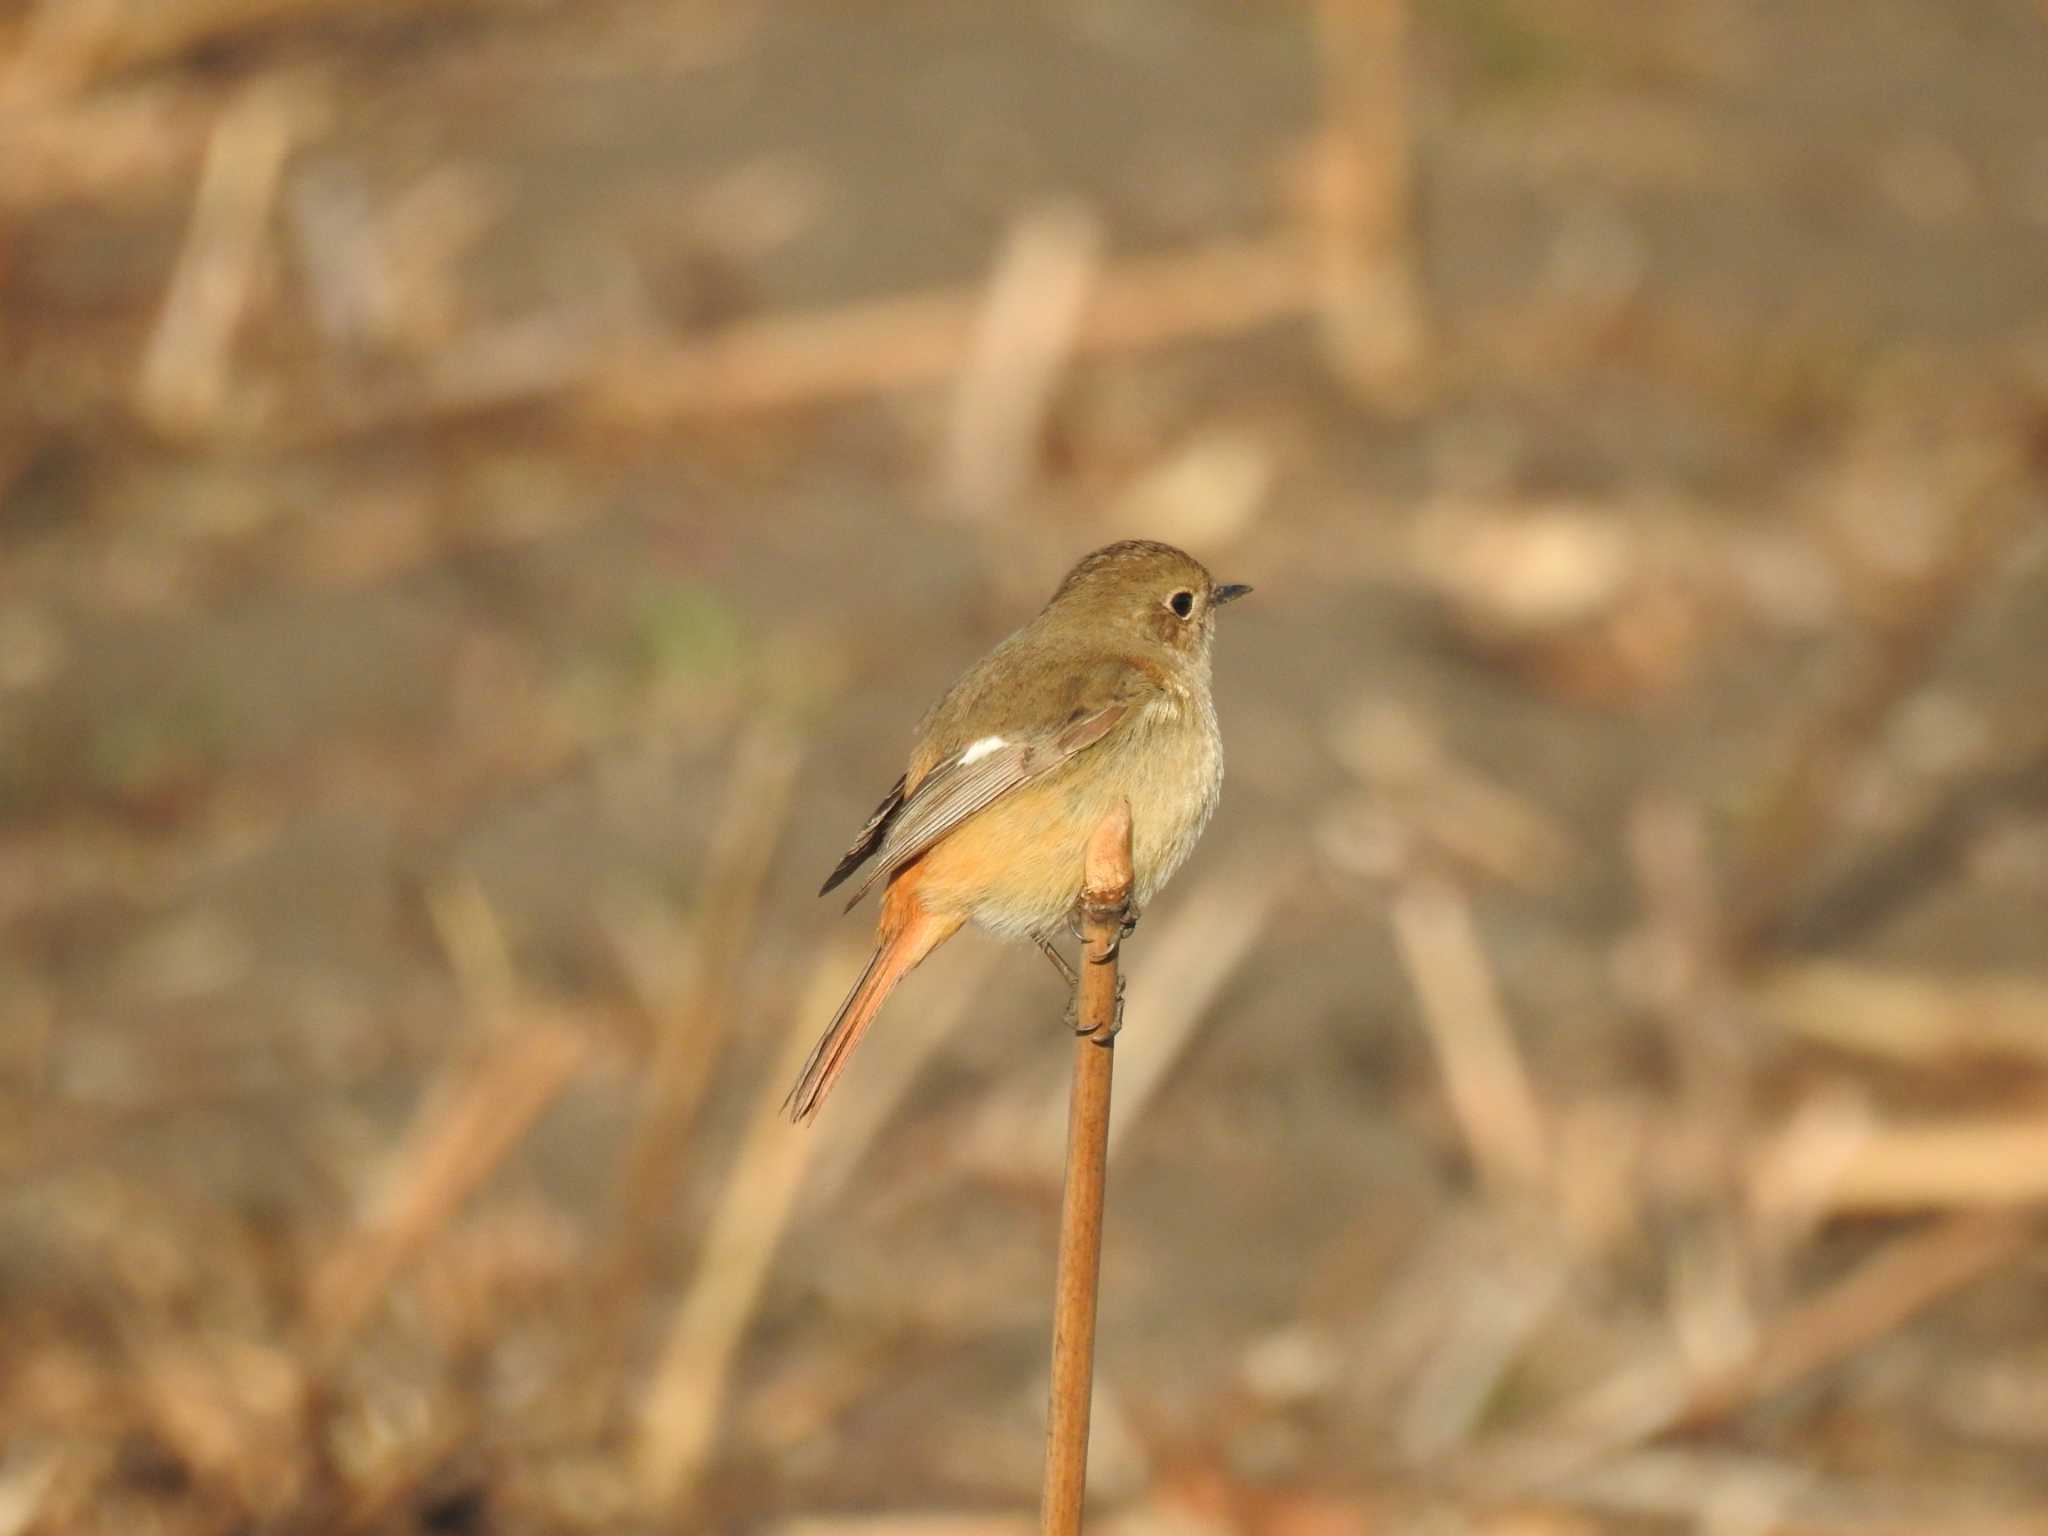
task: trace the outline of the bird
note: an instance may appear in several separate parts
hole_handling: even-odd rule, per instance
[[[1076,975],[1054,944],[1076,909],[1084,848],[1093,829],[1123,800],[1131,806],[1132,912],[1140,912],[1190,855],[1217,806],[1224,772],[1223,746],[1211,690],[1211,654],[1217,611],[1252,590],[1243,583],[1217,583],[1199,560],[1170,544],[1134,538],[1096,549],[1071,567],[1041,611],[968,670],[922,718],[905,771],[878,805],[819,891],[828,894],[873,860],[845,907],[849,912],[875,885],[883,886],[874,952],[806,1061],[783,1107],[798,1124],[813,1120],[887,998],[910,971],[970,920],[1000,938],[1032,940],[1073,984]]]

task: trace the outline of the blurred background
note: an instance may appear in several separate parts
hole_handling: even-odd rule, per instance
[[[2048,12],[2034,0],[1415,0],[693,4],[681,0],[5,0],[0,56],[0,1533],[745,1531],[1002,1536],[1034,1530],[1067,1054],[1059,983],[1031,951],[964,937],[902,989],[818,1127],[792,1131],[775,1106],[862,958],[873,918],[812,893],[902,763],[919,712],[1095,545],[1135,535],[1176,541],[1257,594],[1222,618],[1215,675],[1231,775],[1208,839],[1128,947],[1091,1502],[1101,1529],[1295,1536],[2048,1531],[2048,692]]]

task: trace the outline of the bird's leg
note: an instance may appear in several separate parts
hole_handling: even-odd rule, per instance
[[[1033,939],[1040,950],[1060,973],[1068,985],[1069,996],[1064,1016],[1067,1025],[1077,1033],[1086,1033],[1080,1029],[1079,1018],[1080,977],[1074,968],[1069,964],[1050,940],[1043,937]]]
[[[1079,983],[1079,975],[1060,953],[1049,939],[1038,937],[1034,941],[1041,951],[1060,973],[1070,988],[1077,988]]]

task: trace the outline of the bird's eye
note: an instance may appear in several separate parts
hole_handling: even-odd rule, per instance
[[[1168,600],[1168,605],[1176,616],[1185,619],[1191,615],[1194,604],[1194,593],[1184,589],[1173,593]]]

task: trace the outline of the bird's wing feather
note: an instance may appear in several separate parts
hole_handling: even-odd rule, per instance
[[[878,859],[848,903],[849,910],[868,890],[923,854],[966,819],[1017,786],[1050,771],[1105,738],[1158,683],[1136,664],[1118,662],[1080,670],[1060,696],[1069,706],[1063,718],[1032,732],[1012,730],[966,744],[932,768],[879,828]]]
[[[858,834],[819,891],[820,896],[829,892],[846,880],[862,862],[870,856],[882,842],[885,831],[905,802],[906,775],[899,778]]]

